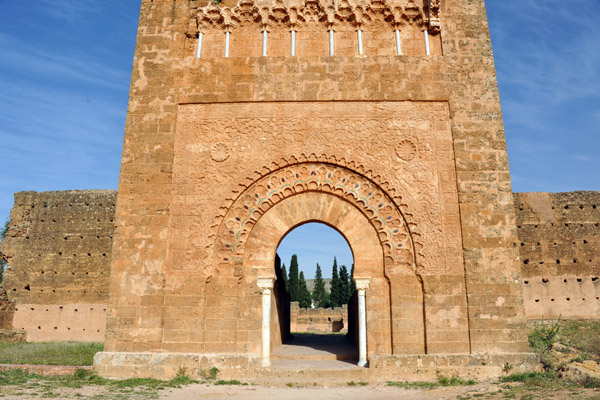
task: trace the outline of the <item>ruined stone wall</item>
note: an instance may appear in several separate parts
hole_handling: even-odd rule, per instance
[[[341,307],[331,308],[300,308],[298,302],[290,302],[290,330],[293,332],[310,332],[319,333],[348,332],[348,304]]]
[[[90,341],[104,341],[108,294],[108,282],[110,267],[116,192],[107,190],[89,190],[84,191],[28,192],[15,193],[14,207],[11,212],[11,223],[6,237],[0,244],[0,253],[8,262],[2,285],[10,302],[14,303],[13,328],[27,331],[27,341],[67,340]]]
[[[520,193],[514,195],[517,214],[517,222],[520,240],[519,244],[523,277],[523,292],[526,314],[529,319],[546,318],[600,318],[600,192],[572,192],[568,193]]]

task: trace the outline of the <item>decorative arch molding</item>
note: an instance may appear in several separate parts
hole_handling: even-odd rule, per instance
[[[373,24],[386,24],[393,29],[399,29],[404,26],[411,25],[426,29],[432,33],[440,33],[440,0],[422,0],[422,5],[418,5],[414,0],[408,0],[404,6],[387,4],[386,0],[369,0],[365,1],[349,0],[336,1],[327,4],[319,0],[305,0],[292,5],[284,4],[283,0],[277,0],[271,4],[262,6],[257,0],[240,0],[235,7],[221,6],[210,0],[206,6],[192,9],[187,34],[195,37],[198,33],[211,29],[218,29],[229,32],[240,26],[256,25],[262,30],[269,30],[274,27],[283,26],[291,30],[296,30],[311,26],[321,26],[328,29],[334,29],[338,26],[347,25],[360,29]]]
[[[378,177],[360,167],[349,162],[355,169],[345,166],[345,160],[312,155],[308,157],[284,159],[256,173],[257,177],[247,180],[252,182],[242,186],[239,193],[235,198],[230,200],[223,214],[217,217],[217,224],[214,228],[215,233],[214,264],[221,272],[233,268],[235,276],[241,276],[246,242],[252,229],[261,217],[272,207],[288,197],[307,192],[318,192],[329,193],[350,203],[362,212],[377,233],[382,248],[386,275],[401,273],[419,274],[416,249],[422,248],[415,224],[411,224],[407,219],[406,205],[403,205],[399,196],[394,196],[393,189]]]

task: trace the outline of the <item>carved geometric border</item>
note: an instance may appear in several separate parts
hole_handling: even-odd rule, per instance
[[[213,226],[215,245],[215,264],[223,267],[235,265],[236,261],[243,258],[245,242],[252,228],[265,212],[285,198],[299,193],[311,191],[330,193],[355,205],[368,219],[370,223],[377,231],[384,254],[386,273],[416,271],[417,266],[415,251],[423,246],[416,241],[421,236],[415,232],[417,227],[406,220],[401,197],[395,195],[393,188],[372,173],[353,163],[347,163],[359,171],[344,165],[345,159],[338,160],[334,157],[318,156],[313,154],[309,156],[293,157],[264,167],[250,183],[242,186],[237,197],[228,201],[228,205],[224,213],[216,217],[217,225]]]
[[[268,30],[275,26],[281,25],[294,30],[306,25],[321,25],[325,28],[330,29],[343,24],[353,25],[357,30],[372,23],[385,23],[395,30],[405,25],[413,25],[426,27],[430,32],[435,33],[440,32],[440,18],[441,0],[424,0],[422,6],[418,6],[413,0],[409,1],[404,7],[397,5],[393,6],[388,4],[385,0],[371,0],[361,4],[353,0],[343,0],[325,4],[318,0],[306,0],[299,5],[288,6],[280,0],[276,1],[270,6],[260,6],[253,0],[240,0],[235,7],[220,6],[211,0],[205,7],[198,7],[192,15],[187,31],[188,36],[196,36],[200,32],[210,28],[215,28],[230,32],[238,26],[243,26],[253,24],[259,26],[261,30]]]

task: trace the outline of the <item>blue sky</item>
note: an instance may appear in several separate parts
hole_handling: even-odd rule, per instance
[[[113,1],[49,0],[0,0],[0,138],[3,166],[0,176],[0,221],[6,219],[12,206],[14,192],[26,190],[116,189],[117,185],[130,78],[140,0]],[[600,13],[600,0],[487,0],[487,6],[498,77],[514,191],[553,191],[600,190],[600,25],[596,18]],[[318,254],[324,243],[330,243],[331,255],[343,253],[343,244],[328,238],[327,234],[317,229],[301,235],[315,242],[313,254]],[[302,255],[301,265],[314,267],[318,259]],[[331,265],[330,260],[321,264],[327,274]],[[282,257],[289,265],[289,257]]]
[[[331,278],[334,255],[337,259],[338,269],[344,264],[350,273],[353,261],[351,249],[342,235],[332,228],[320,223],[307,223],[296,228],[290,232],[284,237],[279,246],[277,252],[289,272],[290,261],[293,254],[297,254],[300,270],[305,271],[305,279],[313,279],[316,271],[316,263],[320,265],[324,278]]]

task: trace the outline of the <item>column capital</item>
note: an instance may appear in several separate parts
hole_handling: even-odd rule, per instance
[[[365,290],[369,289],[371,278],[369,277],[355,277],[354,280],[356,284],[356,289],[359,290]]]
[[[259,276],[257,279],[257,284],[259,288],[264,289],[273,289],[274,285],[275,278],[270,276]]]

